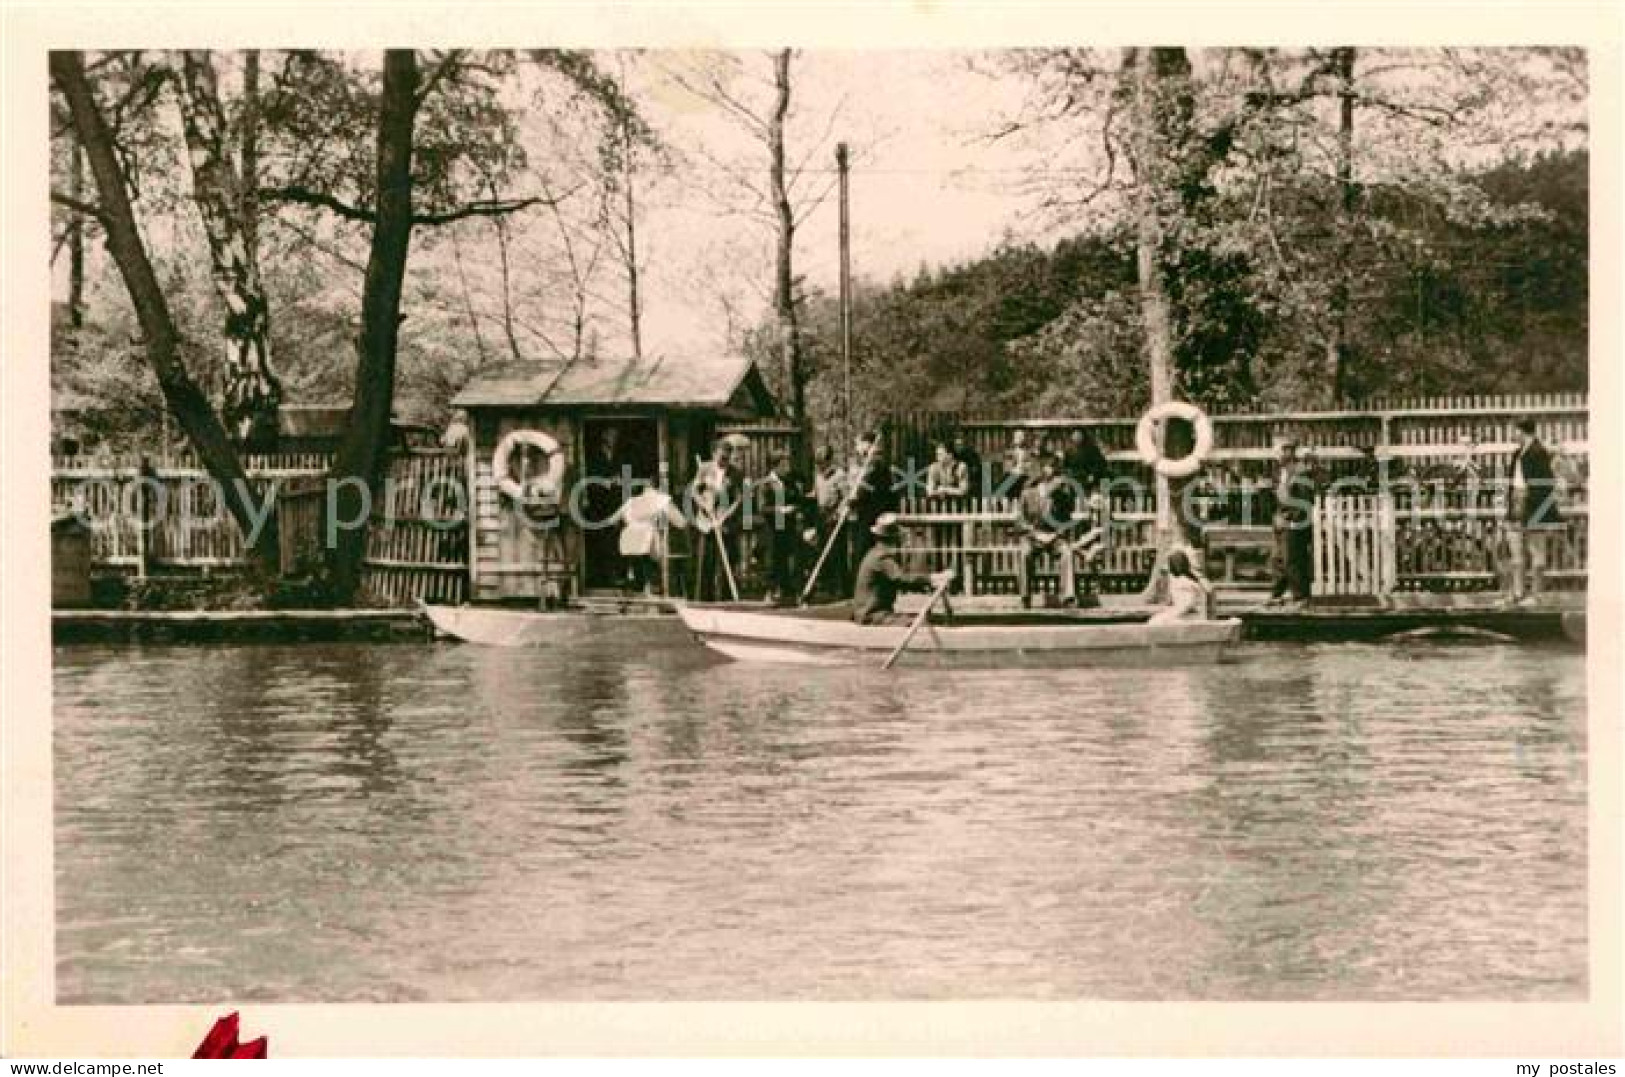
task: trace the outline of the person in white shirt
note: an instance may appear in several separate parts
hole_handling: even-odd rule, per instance
[[[1189,555],[1184,549],[1175,549],[1169,553],[1166,563],[1169,607],[1153,615],[1147,623],[1162,624],[1210,619],[1212,594],[1210,585],[1195,570]]]
[[[624,502],[611,519],[621,526],[618,549],[627,566],[632,586],[652,596],[654,581],[661,576],[661,567],[668,553],[668,535],[670,527],[686,528],[687,522],[672,498],[660,488],[650,485]]]

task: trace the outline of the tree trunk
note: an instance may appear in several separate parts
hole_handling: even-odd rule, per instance
[[[768,124],[768,143],[770,155],[770,187],[777,227],[774,304],[779,326],[794,420],[801,428],[801,456],[806,457],[812,438],[805,405],[806,382],[799,322],[794,293],[793,252],[795,220],[789,197],[786,173],[785,127],[791,99],[790,64],[793,51],[783,48],[774,57],[776,99]]]
[[[248,549],[255,566],[268,574],[276,570],[279,550],[274,512],[256,530],[257,506],[246,474],[225,430],[205,397],[180,360],[180,337],[138,229],[111,133],[85,74],[81,54],[59,50],[50,54],[50,74],[67,101],[76,135],[86,155],[96,185],[106,243],[130,295],[143,334],[145,350],[171,413],[196,451],[203,466],[221,491],[222,500],[245,536],[254,538]]]
[[[180,94],[182,122],[192,172],[194,200],[199,209],[210,254],[213,282],[225,306],[222,413],[230,433],[242,443],[258,448],[274,445],[281,388],[271,360],[268,302],[261,281],[255,241],[257,227],[250,221],[258,200],[249,190],[247,168],[257,171],[257,145],[245,126],[243,172],[231,158],[228,124],[211,55],[201,50],[182,53]],[[255,105],[246,104],[245,123],[257,122]],[[244,89],[256,95],[257,68]]]
[[[1174,372],[1172,314],[1161,267],[1165,235],[1161,204],[1166,196],[1167,153],[1158,113],[1160,93],[1156,65],[1141,49],[1125,49],[1124,66],[1129,69],[1134,158],[1136,181],[1133,202],[1136,242],[1136,266],[1144,352],[1149,374],[1152,408],[1173,400]],[[1170,542],[1174,525],[1168,479],[1158,473],[1154,478],[1156,490],[1156,540],[1160,556]]]
[[[1181,205],[1177,153],[1189,117],[1180,113],[1189,103],[1183,87],[1170,84],[1190,69],[1183,56],[1159,56],[1154,53],[1183,51],[1129,49],[1125,50],[1123,63],[1128,75],[1135,187],[1132,208],[1135,224],[1137,281],[1145,354],[1149,375],[1152,408],[1173,400],[1176,391],[1175,324],[1166,280],[1170,221],[1166,218]],[[1174,513],[1185,483],[1174,483],[1159,473],[1153,473],[1156,503],[1155,530],[1156,562],[1142,601],[1161,601],[1164,587],[1161,568],[1171,547],[1185,540],[1185,527]],[[1169,431],[1163,430],[1164,452]]]
[[[641,277],[637,239],[637,203],[636,199],[637,155],[639,140],[632,112],[621,111],[617,117],[621,156],[619,180],[622,186],[622,200],[621,213],[624,219],[624,236],[616,235],[616,241],[625,268],[628,302],[628,325],[632,357],[640,361],[643,355]],[[624,52],[618,54],[617,93],[622,99],[626,98],[627,74],[627,56]]]
[[[84,320],[84,231],[86,224],[85,215],[73,210],[68,222],[69,273],[68,307],[69,323],[74,329],[82,328]],[[78,202],[84,202],[83,152],[76,138],[70,148],[69,193]]]
[[[636,225],[634,146],[630,129],[623,124],[625,158],[623,176],[625,227],[626,235],[625,258],[628,292],[628,317],[632,355],[635,360],[642,359],[642,318]]]
[[[334,599],[342,604],[353,602],[359,590],[368,519],[383,474],[389,447],[401,300],[412,226],[412,154],[419,79],[415,55],[410,49],[386,51],[377,137],[377,206],[362,297],[362,323],[353,408],[333,465],[331,501],[335,511],[329,526],[337,531],[330,552],[330,578]]]
[[[1345,396],[1348,320],[1352,280],[1351,262],[1354,252],[1354,219],[1357,202],[1357,189],[1353,175],[1353,148],[1355,101],[1353,80],[1356,52],[1355,47],[1340,47],[1333,50],[1332,65],[1338,81],[1340,116],[1337,146],[1338,212],[1335,226],[1336,242],[1334,280],[1329,303],[1330,332],[1326,345],[1328,407],[1337,407]]]

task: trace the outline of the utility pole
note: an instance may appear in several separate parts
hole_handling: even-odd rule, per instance
[[[841,347],[843,366],[843,422],[846,445],[851,445],[854,440],[852,405],[852,373],[850,245],[849,198],[849,161],[847,144],[843,141],[836,144],[835,155],[839,180],[839,249],[840,253],[839,292]]]

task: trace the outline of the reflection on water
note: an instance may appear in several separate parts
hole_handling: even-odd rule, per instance
[[[1492,646],[1252,645],[1222,667],[1160,671],[953,673],[791,669],[711,663],[673,625],[583,622],[549,649],[519,652],[441,645],[60,648],[56,655],[58,986],[61,1001],[1036,998],[1123,999],[1572,999],[1586,996],[1584,658],[1563,651]]]

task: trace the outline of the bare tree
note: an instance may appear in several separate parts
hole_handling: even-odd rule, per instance
[[[282,387],[272,361],[269,304],[261,276],[258,246],[258,52],[245,53],[242,116],[235,160],[231,126],[222,100],[212,54],[191,49],[180,56],[180,109],[191,168],[194,200],[200,212],[209,249],[213,281],[226,310],[223,331],[223,414],[227,427],[239,441],[249,445],[273,444]]]
[[[354,403],[331,470],[338,480],[332,497],[338,520],[349,525],[339,529],[329,558],[334,596],[343,604],[352,601],[359,587],[366,537],[365,521],[386,460],[393,400],[402,289],[414,220],[412,163],[416,117],[420,104],[420,79],[415,52],[401,49],[386,51],[377,125],[376,206],[363,292]]]
[[[84,150],[98,192],[95,205],[81,203],[63,194],[55,199],[96,218],[105,231],[107,246],[126,285],[142,330],[145,351],[170,410],[198,453],[201,462],[221,490],[227,507],[245,535],[255,536],[249,551],[256,565],[265,572],[274,572],[279,554],[274,515],[261,526],[249,481],[230,439],[203,391],[187,372],[181,357],[181,337],[142,240],[131,203],[125,171],[117,152],[115,140],[78,53],[59,51],[50,54],[51,79],[66,100],[73,127]]]
[[[728,213],[741,213],[764,224],[772,233],[774,244],[771,301],[777,327],[784,380],[789,387],[791,411],[797,422],[807,426],[806,388],[810,375],[801,327],[795,267],[795,239],[802,222],[834,192],[837,180],[832,170],[811,164],[822,159],[844,105],[844,100],[829,112],[820,135],[792,152],[788,131],[795,114],[794,49],[779,49],[764,56],[766,71],[747,67],[742,59],[729,54],[713,54],[697,65],[669,71],[672,80],[693,95],[715,106],[735,127],[762,148],[767,170],[762,179],[758,164],[699,151],[709,166],[729,177],[731,190],[719,193],[719,202]],[[810,429],[801,444],[811,445]]]

